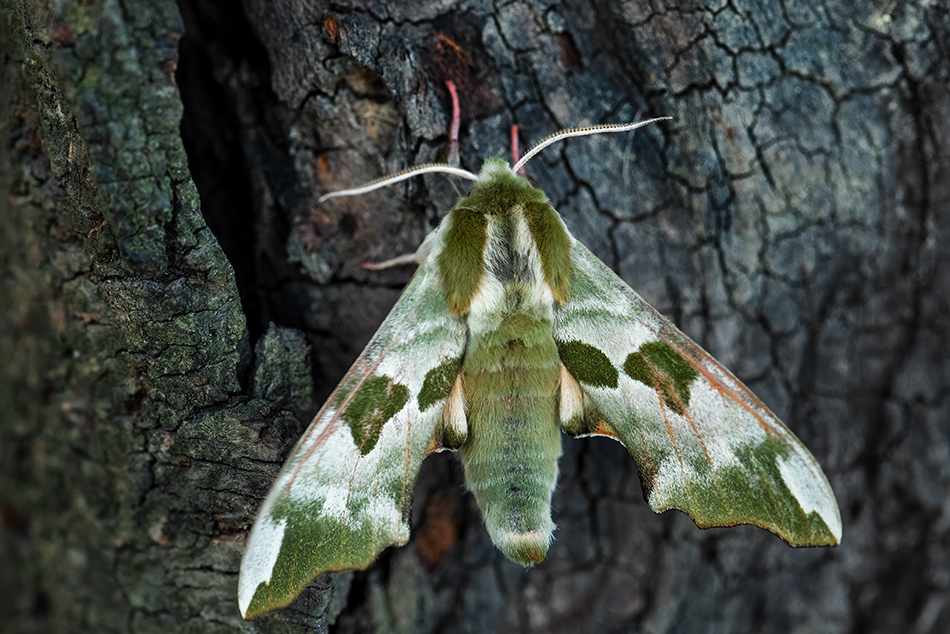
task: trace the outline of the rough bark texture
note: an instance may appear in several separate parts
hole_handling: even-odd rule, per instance
[[[0,412],[0,626],[5,632],[332,631],[343,632],[950,632],[950,254],[946,248],[950,202],[950,13],[945,3],[617,2],[329,2],[172,0],[51,3],[9,0],[0,10],[2,153],[0,157]],[[427,459],[417,485],[411,544],[387,551],[369,571],[319,580],[291,607],[252,623],[241,622],[235,601],[236,575],[247,529],[270,482],[313,408],[332,388],[391,306],[412,271],[363,272],[359,264],[413,250],[456,196],[444,179],[425,177],[382,193],[320,205],[319,194],[439,157],[448,124],[447,78],[457,82],[462,97],[462,165],[476,170],[485,154],[508,155],[508,127],[518,124],[523,143],[575,125],[671,114],[675,120],[624,136],[578,139],[549,150],[528,167],[580,239],[754,389],[817,455],[838,495],[846,530],[840,548],[792,550],[772,535],[751,527],[701,531],[679,512],[656,517],[642,500],[633,462],[618,443],[566,439],[553,516],[559,527],[548,561],[527,573],[492,548],[454,456]]]

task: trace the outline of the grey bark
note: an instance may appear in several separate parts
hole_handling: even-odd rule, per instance
[[[183,2],[50,4],[12,0],[2,5],[0,104],[5,126],[0,157],[0,358],[0,623],[10,632],[322,631],[353,632],[942,632],[950,630],[950,371],[947,223],[950,212],[950,11],[944,3],[852,7],[847,3],[464,2]],[[318,580],[291,607],[248,624],[240,620],[235,599],[237,571],[247,529],[287,451],[396,299],[411,270],[363,271],[359,264],[412,251],[456,197],[444,179],[424,177],[378,194],[320,205],[321,193],[436,159],[445,146],[449,109],[444,80],[454,80],[462,98],[461,164],[476,171],[485,155],[508,156],[512,123],[526,145],[564,127],[669,115],[675,120],[622,136],[577,139],[546,151],[528,169],[582,241],[749,385],[802,438],[825,468],[843,511],[844,539],[836,549],[794,549],[752,526],[701,531],[679,512],[655,516],[642,499],[632,460],[616,442],[566,439],[553,515],[559,527],[548,561],[526,573],[492,548],[454,457],[440,454],[425,461],[416,489],[411,542],[388,551],[369,570]]]

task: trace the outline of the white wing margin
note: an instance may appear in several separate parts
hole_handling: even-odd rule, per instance
[[[386,546],[406,543],[409,537],[409,513],[413,484],[430,443],[466,346],[467,332],[464,322],[448,313],[436,266],[430,257],[420,267],[391,312],[297,444],[263,504],[250,535],[242,562],[239,583],[239,606],[246,619],[289,603],[316,576],[324,571],[366,568]]]
[[[657,513],[673,508],[686,512],[701,528],[749,523],[772,531],[793,546],[837,544],[841,535],[841,520],[834,494],[818,463],[792,432],[726,369],[655,310],[577,240],[572,251],[571,293],[568,301],[555,310],[554,334],[565,366],[583,389],[586,417],[582,433],[609,435],[621,441],[636,461],[645,497]]]

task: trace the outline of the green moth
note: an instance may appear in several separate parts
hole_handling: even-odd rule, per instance
[[[492,541],[511,560],[529,567],[544,560],[552,539],[551,498],[557,481],[562,431],[576,437],[602,435],[622,442],[636,462],[645,498],[654,511],[683,510],[702,528],[750,523],[772,531],[793,546],[838,544],[842,527],[835,496],[819,465],[798,439],[732,374],[658,313],[572,235],[545,195],[518,173],[523,165],[543,148],[566,137],[634,129],[646,123],[568,130],[552,136],[534,148],[512,168],[504,159],[488,158],[477,175],[448,165],[422,166],[366,186],[325,196],[357,194],[426,172],[444,172],[475,182],[412,256],[420,266],[397,304],[301,438],[267,497],[250,535],[239,576],[239,606],[246,619],[289,604],[318,573],[368,567],[384,548],[408,542],[411,492],[423,458],[434,451],[451,450],[460,453],[468,489],[474,494]]]

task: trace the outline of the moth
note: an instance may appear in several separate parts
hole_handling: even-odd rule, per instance
[[[461,197],[415,254],[418,270],[385,321],[300,439],[264,502],[249,538],[239,574],[239,606],[246,619],[286,605],[320,572],[367,568],[384,548],[408,542],[411,492],[423,458],[434,451],[457,451],[491,539],[508,559],[528,567],[543,561],[552,540],[551,497],[557,481],[562,431],[574,437],[607,436],[622,443],[635,460],[645,499],[656,513],[679,508],[703,528],[748,523],[771,531],[793,546],[838,544],[843,526],[834,494],[819,464],[790,430],[741,382],[647,303],[571,234],[545,194],[519,175],[524,164],[549,144],[574,136],[631,130],[653,121],[561,131],[536,146],[512,167],[501,158],[487,158],[478,174],[447,165],[425,165],[358,188],[324,196],[360,194],[426,172],[442,172],[474,182],[468,195]]]

